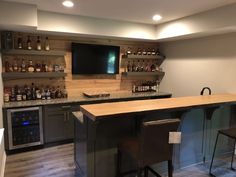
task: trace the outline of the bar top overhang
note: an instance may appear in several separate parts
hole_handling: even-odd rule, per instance
[[[96,104],[84,105],[80,105],[80,109],[84,115],[93,120],[98,120],[103,118],[107,118],[115,116],[127,115],[135,113],[144,113],[153,111],[164,110],[169,110],[188,109],[207,106],[216,106],[228,103],[236,103],[236,94],[216,94],[214,95],[200,96],[182,97],[159,99],[144,100],[132,101],[119,102],[109,103]]]

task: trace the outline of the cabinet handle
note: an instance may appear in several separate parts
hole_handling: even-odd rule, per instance
[[[67,119],[69,122],[70,116],[70,112],[68,110],[67,115]]]
[[[62,109],[68,109],[72,107],[69,105],[67,106],[61,106]]]

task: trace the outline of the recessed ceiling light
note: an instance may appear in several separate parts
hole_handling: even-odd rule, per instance
[[[158,15],[155,15],[151,18],[155,21],[158,21],[162,19],[162,16],[161,16],[157,14]]]
[[[66,7],[73,7],[74,5],[74,3],[72,1],[68,0],[65,1],[64,0],[62,4]]]

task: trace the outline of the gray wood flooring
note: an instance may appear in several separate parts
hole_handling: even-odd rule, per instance
[[[75,172],[75,167],[73,161],[73,144],[66,144],[63,145],[32,151],[7,156],[6,166],[5,173],[5,177],[76,177]],[[208,166],[200,164],[179,170],[175,171],[174,177],[208,177]],[[236,172],[232,171],[228,169],[228,158],[220,163],[216,163],[213,167],[219,166],[218,168],[214,168],[214,171],[217,177],[236,177]]]

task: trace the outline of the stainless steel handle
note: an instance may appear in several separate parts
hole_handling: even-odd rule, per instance
[[[61,106],[62,109],[70,109],[72,107],[69,105],[65,106]]]
[[[71,120],[70,119],[70,113],[71,112],[67,111],[67,121]]]

